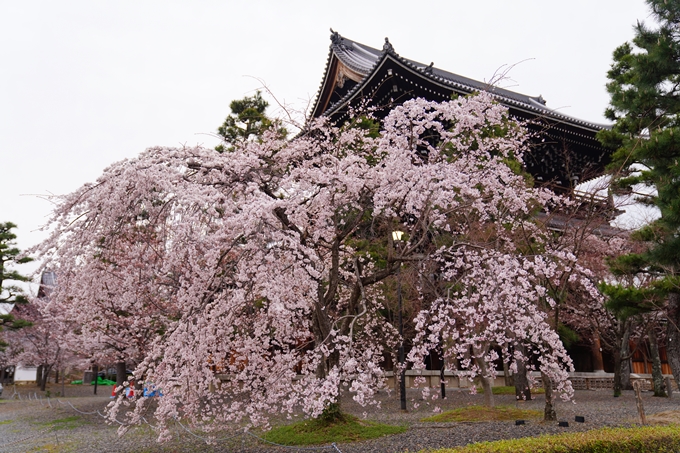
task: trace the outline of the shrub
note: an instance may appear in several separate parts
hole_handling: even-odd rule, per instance
[[[667,453],[680,451],[680,424],[659,427],[608,428],[576,433],[569,433],[490,442],[484,442],[457,448],[436,450],[430,453],[508,453],[512,452],[541,453]]]

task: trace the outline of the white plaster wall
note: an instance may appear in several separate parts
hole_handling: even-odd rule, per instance
[[[26,367],[19,365],[16,367],[14,379],[16,383],[23,382],[36,382],[36,377],[37,367]]]

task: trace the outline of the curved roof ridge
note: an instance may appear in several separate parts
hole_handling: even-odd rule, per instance
[[[340,99],[327,107],[325,112],[333,113],[336,109],[354,96],[354,94],[366,85],[369,79],[366,75],[362,80],[353,87]],[[377,60],[369,72],[372,72],[372,69],[379,65],[389,54],[388,52],[383,53],[381,58]]]
[[[488,91],[498,99],[501,99],[508,103],[518,104],[536,112],[546,114],[554,119],[560,120],[564,120],[595,129],[603,129],[610,128],[611,126],[583,120],[572,116],[557,112],[557,111],[547,107],[546,102],[541,96],[532,96],[526,95],[499,87],[495,85],[478,81],[467,77],[456,74],[431,66],[427,66],[421,63],[401,57],[399,57],[403,63],[419,71],[427,77],[467,91],[472,90]],[[432,71],[427,71],[428,67]]]
[[[529,111],[560,122],[565,122],[596,130],[611,128],[610,125],[596,123],[584,120],[559,112],[548,107],[542,96],[531,96],[513,91],[488,83],[476,80],[435,67],[433,62],[429,65],[402,57],[394,50],[393,46],[386,37],[382,50],[377,49],[344,37],[331,29],[331,42],[325,70],[326,76],[334,56],[340,62],[363,76],[362,81],[358,83],[339,100],[328,105],[322,114],[331,114],[341,105],[351,99],[354,94],[364,86],[371,73],[383,62],[388,54],[407,67],[417,71],[424,77],[436,82],[464,92],[485,91],[489,92],[501,103]],[[316,106],[322,94],[325,79],[318,90],[316,99],[313,105]]]
[[[326,78],[327,77],[333,53],[332,48],[332,43],[327,57],[322,79],[316,94],[314,101],[311,105],[313,106],[309,114],[311,120],[311,117],[314,113],[315,108],[321,97]],[[338,32],[334,32],[331,27],[331,39],[333,39],[333,34]]]
[[[325,110],[322,114],[326,114],[335,110],[336,106],[341,105],[347,100],[361,87],[365,85],[367,77],[382,60],[384,56],[390,50],[379,50],[353,41],[345,38],[331,28],[331,42],[324,72],[327,77],[328,72],[333,56],[350,68],[362,74],[365,77],[351,89],[339,100],[327,106]],[[355,48],[361,51],[363,55],[375,55],[376,59],[371,62],[369,58],[360,57],[359,61],[370,63],[364,66],[359,65],[349,56],[347,51],[351,48]],[[314,102],[312,105],[316,106],[320,99],[325,82],[325,77],[321,83]],[[387,44],[389,39],[385,38]],[[314,111],[309,114],[313,115]]]

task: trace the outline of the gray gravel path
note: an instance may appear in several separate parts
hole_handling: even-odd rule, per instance
[[[175,439],[169,443],[157,444],[152,430],[148,426],[134,429],[121,437],[117,436],[116,426],[109,425],[95,411],[102,411],[109,401],[107,387],[101,389],[98,396],[91,396],[92,387],[67,387],[66,398],[52,398],[48,401],[32,388],[21,388],[22,400],[9,399],[13,392],[9,387],[0,399],[0,453],[39,451],[64,452],[151,452],[242,452],[247,453],[317,451],[351,453],[416,452],[423,449],[451,447],[475,442],[531,436],[543,434],[582,431],[607,426],[627,426],[636,423],[637,413],[633,392],[625,392],[620,398],[613,398],[610,391],[577,391],[574,402],[558,402],[557,407],[558,418],[569,422],[569,428],[558,427],[556,423],[529,421],[523,426],[516,426],[514,422],[452,423],[424,423],[419,420],[433,413],[434,404],[438,404],[443,410],[474,404],[482,404],[483,395],[470,395],[467,391],[448,390],[448,399],[430,404],[423,401],[418,391],[409,390],[408,413],[400,413],[398,395],[380,394],[381,408],[362,408],[347,397],[343,403],[343,409],[360,417],[391,424],[409,425],[409,429],[404,433],[364,442],[337,445],[338,450],[318,448],[314,450],[269,446],[249,436],[242,436],[210,446],[177,426]],[[676,392],[675,399],[655,398],[644,392],[643,397],[647,415],[669,410],[680,410],[680,398]],[[496,403],[543,411],[544,397],[539,394],[533,401],[515,403],[513,396],[496,396]],[[585,417],[586,423],[573,422],[576,415]],[[29,391],[32,398],[26,398]]]

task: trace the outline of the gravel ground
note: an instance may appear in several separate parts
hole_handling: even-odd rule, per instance
[[[577,391],[574,402],[557,402],[558,420],[569,421],[569,427],[558,427],[556,423],[545,423],[538,421],[527,421],[525,425],[516,426],[514,422],[444,423],[423,423],[421,419],[432,414],[436,404],[443,410],[469,405],[483,403],[483,395],[471,395],[468,391],[448,390],[447,399],[430,402],[423,401],[419,391],[409,390],[408,399],[409,412],[403,414],[399,409],[398,394],[380,394],[381,408],[361,407],[348,398],[343,401],[343,409],[358,416],[390,424],[408,425],[409,429],[405,433],[357,443],[338,444],[336,450],[329,446],[310,449],[276,447],[267,445],[250,436],[239,436],[233,439],[219,441],[213,446],[207,445],[179,426],[175,427],[176,438],[169,443],[157,444],[153,430],[148,426],[133,429],[122,437],[117,436],[117,426],[108,425],[96,411],[102,412],[109,401],[110,387],[100,387],[98,396],[92,396],[92,386],[67,386],[64,390],[66,397],[54,397],[61,387],[54,386],[49,400],[33,387],[17,387],[21,400],[12,397],[15,389],[8,387],[0,399],[0,453],[51,451],[56,452],[242,452],[246,453],[320,451],[349,453],[416,452],[423,449],[452,447],[475,442],[567,432],[583,431],[606,426],[629,426],[637,421],[637,412],[633,392],[625,392],[620,398],[612,398],[610,390],[590,391]],[[680,410],[680,396],[676,393],[674,399],[656,398],[648,392],[642,394],[647,415],[670,410]],[[515,402],[514,396],[496,396],[496,404],[514,405],[528,409],[543,410],[544,398],[539,394],[533,401]],[[585,416],[586,423],[574,423],[574,416]]]

